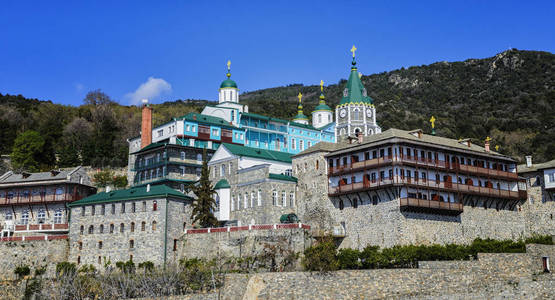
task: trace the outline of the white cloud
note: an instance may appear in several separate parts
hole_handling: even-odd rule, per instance
[[[80,93],[81,92],[85,89],[85,86],[81,83],[75,83],[74,85],[76,92]]]
[[[163,79],[159,78],[149,77],[146,82],[142,83],[134,92],[126,94],[125,97],[129,100],[130,104],[135,105],[139,105],[142,99],[147,99],[151,101],[156,98],[163,94],[168,94],[172,92],[172,88],[170,84]]]

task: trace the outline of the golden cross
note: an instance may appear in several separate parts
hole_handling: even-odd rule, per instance
[[[487,138],[484,140],[487,142],[491,141],[491,139],[488,135]]]
[[[496,145],[495,148],[497,152],[499,149],[499,145]]]
[[[432,129],[433,128],[435,128],[435,124],[436,118],[433,116],[432,116],[429,121],[431,122]]]
[[[353,59],[355,56],[355,52],[357,49],[355,46],[354,44],[350,51],[351,51],[353,55]]]
[[[232,61],[228,60],[227,64],[228,72],[230,70],[231,62]]]
[[[321,90],[323,93],[323,89],[324,83],[322,79],[320,83]]]
[[[298,96],[299,102],[300,104],[302,97],[302,93],[299,92]]]

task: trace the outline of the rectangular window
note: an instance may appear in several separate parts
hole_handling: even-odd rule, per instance
[[[287,196],[285,191],[282,191],[282,206],[285,207],[287,206]]]
[[[115,204],[112,204],[111,207],[111,214],[115,214]]]
[[[277,191],[274,190],[272,193],[272,204],[273,206],[277,206],[277,198],[278,196]]]
[[[294,207],[295,203],[295,196],[294,192],[291,192],[290,195],[289,201],[289,205],[290,207]]]
[[[125,204],[126,203],[122,203],[121,206],[121,213],[125,213],[125,207],[126,209]]]
[[[163,135],[163,130],[158,130],[158,137],[162,137]]]

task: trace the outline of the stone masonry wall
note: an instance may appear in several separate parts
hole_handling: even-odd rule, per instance
[[[451,216],[423,213],[401,212],[399,206],[399,200],[394,189],[329,198],[327,194],[328,186],[327,169],[323,151],[300,156],[293,157],[293,168],[299,180],[299,187],[297,192],[298,214],[301,221],[312,226],[314,234],[333,233],[338,236],[345,235],[340,246],[360,249],[370,244],[386,247],[402,244],[426,244],[469,243],[476,238],[511,239],[515,240],[527,237],[534,233],[553,234],[555,223],[551,218],[555,213],[555,202],[543,201],[536,195],[535,209],[526,204],[513,210],[505,209],[497,210],[493,208],[485,209],[482,205],[472,206],[464,206],[464,212],[457,216]],[[359,204],[356,209],[352,204],[353,198],[357,198]],[[344,209],[339,209],[339,201],[343,201]],[[373,202],[374,195],[378,197],[377,203]]]
[[[44,276],[53,277],[55,273],[55,268],[57,263],[67,260],[69,249],[68,244],[68,240],[64,239],[58,240],[42,241],[28,241],[6,242],[0,242],[0,274],[0,280],[12,280],[16,279],[14,271],[17,266],[26,265],[30,267],[32,273],[37,268],[47,266],[47,272]]]
[[[189,258],[204,258],[209,259],[216,258],[219,254],[222,257],[244,257],[254,255],[260,252],[263,248],[265,244],[275,244],[280,243],[296,253],[302,252],[311,245],[311,240],[307,230],[300,228],[290,229],[248,230],[229,232],[222,232],[195,234],[186,234],[183,238],[183,246],[180,251],[180,257]]]
[[[527,187],[528,199],[522,206],[522,210],[526,216],[526,227],[528,232],[542,234],[555,235],[555,199],[548,194],[545,190],[545,182],[543,182],[543,171],[525,173],[524,176],[527,177]]]

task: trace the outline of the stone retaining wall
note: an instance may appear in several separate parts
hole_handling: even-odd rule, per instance
[[[47,271],[44,277],[54,277],[56,264],[67,260],[69,250],[68,239],[58,239],[56,240],[50,240],[46,241],[42,240],[7,242],[0,242],[0,280],[12,280],[16,279],[14,271],[17,266],[26,265],[30,267],[32,275],[36,268],[47,266]]]
[[[311,238],[305,225],[305,228],[271,229],[243,230],[239,231],[186,234],[183,237],[183,245],[180,250],[179,257],[190,258],[205,258],[209,259],[217,257],[219,253],[223,257],[243,257],[255,255],[261,251],[266,244],[274,245],[279,243],[284,247],[297,253],[302,252],[311,245]]]

